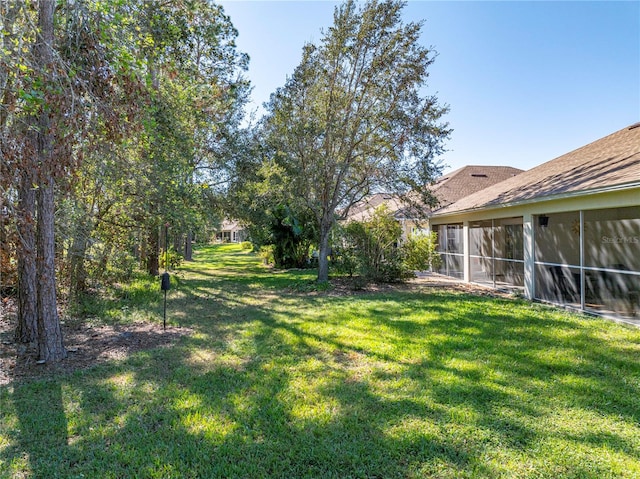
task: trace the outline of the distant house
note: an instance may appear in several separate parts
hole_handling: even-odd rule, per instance
[[[503,166],[465,166],[439,178],[430,189],[439,202],[435,210],[445,207],[469,195],[521,173],[524,170]],[[427,210],[426,215],[422,212],[418,213],[415,209],[405,204],[396,196],[385,193],[378,193],[368,197],[352,207],[346,221],[362,221],[370,218],[376,208],[383,204],[387,206],[401,225],[404,239],[417,230],[428,230],[430,209]]]
[[[244,241],[247,237],[246,232],[244,226],[235,220],[231,220],[225,219],[222,223],[220,229],[216,233],[215,237],[217,242],[228,243],[236,243]]]
[[[440,272],[470,282],[484,283],[491,286],[520,288],[526,297],[568,306],[584,311],[615,316],[640,323],[640,123],[628,127],[525,172],[470,195],[465,196],[434,212],[430,219],[432,228],[438,232],[440,253],[443,260]]]
[[[379,207],[384,204],[388,207],[390,212],[395,212],[401,209],[403,205],[400,199],[396,196],[386,193],[376,193],[365,198],[361,201],[352,206],[346,219],[348,221],[364,221],[371,218],[375,210]]]

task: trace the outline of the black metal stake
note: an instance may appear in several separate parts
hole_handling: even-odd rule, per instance
[[[167,300],[167,292],[170,288],[170,277],[169,273],[165,271],[161,276],[161,290],[164,291],[164,304],[163,327],[166,332],[166,322]]]

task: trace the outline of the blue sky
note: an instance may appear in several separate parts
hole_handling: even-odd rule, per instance
[[[466,165],[506,165],[528,169],[600,138],[640,120],[640,1],[428,1],[410,0],[403,12],[404,21],[424,21],[422,43],[439,54],[431,69],[426,92],[437,95],[441,103],[449,105],[451,110],[446,119],[454,130],[446,146],[449,151],[441,157],[445,172]],[[282,85],[300,61],[302,47],[307,42],[319,43],[324,29],[332,24],[334,7],[339,3],[331,1],[284,1],[226,0],[221,2],[239,33],[238,48],[252,57],[248,74],[253,86],[253,110],[263,104],[274,90]]]

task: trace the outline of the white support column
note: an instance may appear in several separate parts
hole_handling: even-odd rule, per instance
[[[580,249],[580,295],[581,309],[584,310],[585,308],[586,297],[585,296],[585,279],[584,260],[585,253],[584,248],[584,211],[580,209],[580,227],[579,231]]]
[[[464,274],[463,278],[466,283],[471,282],[470,261],[470,246],[469,225],[469,221],[463,221],[463,251],[464,255],[463,262],[463,266]]]
[[[526,298],[533,299],[535,291],[535,242],[534,225],[533,216],[531,213],[523,214],[523,221],[524,273],[524,294]]]

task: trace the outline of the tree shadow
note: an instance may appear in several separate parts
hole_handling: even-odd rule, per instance
[[[544,457],[545,442],[559,441],[590,453],[606,448],[631,460],[640,460],[636,443],[620,432],[546,430],[541,425],[552,421],[554,408],[576,408],[628,424],[638,424],[638,367],[633,361],[638,347],[608,341],[603,328],[580,325],[569,315],[543,313],[533,306],[528,312],[522,303],[457,294],[416,292],[368,295],[366,299],[279,294],[212,278],[183,282],[184,297],[176,301],[196,333],[170,348],[140,352],[123,360],[53,382],[32,383],[8,396],[18,418],[10,446],[0,453],[5,462],[17,463],[27,454],[33,476],[92,477],[491,477],[514,475],[499,460],[521,461],[521,471],[534,470],[541,476],[597,478],[613,474],[611,467],[573,458]],[[38,447],[37,438],[49,425],[41,417],[47,399],[58,402],[48,443],[55,444],[52,452]],[[563,381],[568,377],[588,380],[588,386]]]
[[[58,471],[65,469],[70,459],[68,452],[67,418],[64,410],[61,383],[57,381],[42,382],[15,386],[12,397],[13,408],[16,414],[18,423],[12,434],[12,446],[0,456],[18,458],[31,473],[33,478],[48,478],[56,475]]]

